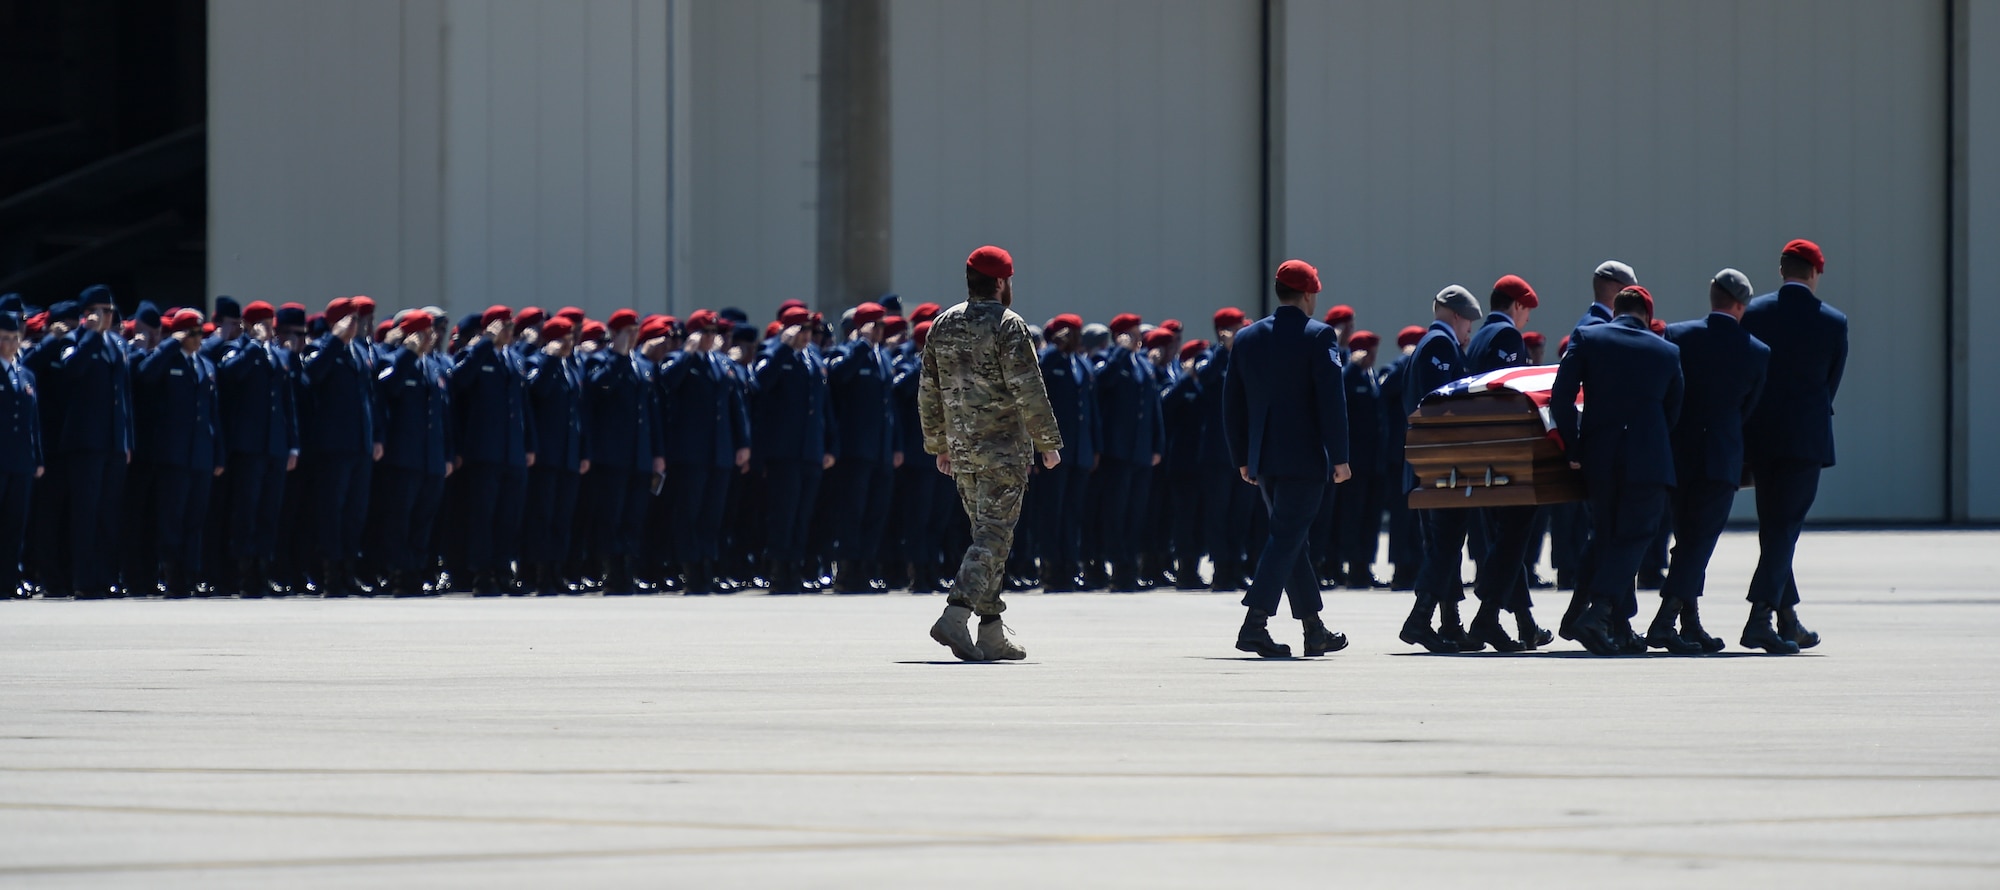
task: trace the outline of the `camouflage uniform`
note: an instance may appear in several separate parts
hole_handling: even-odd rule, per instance
[[[1036,452],[1059,451],[1063,444],[1024,320],[996,300],[975,298],[945,311],[935,319],[924,352],[918,402],[926,452],[950,455],[955,484],[972,526],[972,541],[959,568],[949,604],[969,608],[981,616],[1000,614],[1006,608],[1000,598],[1004,566]]]

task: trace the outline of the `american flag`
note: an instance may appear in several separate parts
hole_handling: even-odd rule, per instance
[[[1502,369],[1456,380],[1438,388],[1424,397],[1425,401],[1459,398],[1499,390],[1508,390],[1526,395],[1534,402],[1546,430],[1552,432],[1556,429],[1549,409],[1550,395],[1559,368],[1556,364]],[[1582,393],[1578,394],[1578,407],[1582,406]]]

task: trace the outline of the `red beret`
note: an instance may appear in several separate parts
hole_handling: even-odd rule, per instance
[[[1317,269],[1302,260],[1285,260],[1278,269],[1274,280],[1292,291],[1315,294],[1321,291],[1321,284]]]
[[[1781,252],[1781,256],[1793,256],[1807,261],[1811,263],[1816,273],[1823,273],[1825,264],[1823,254],[1819,246],[1812,241],[1801,239],[1796,239],[1787,243]]]
[[[1348,338],[1348,345],[1351,350],[1374,351],[1380,344],[1380,336],[1374,333],[1364,330],[1358,330]]]
[[[1115,336],[1143,325],[1143,319],[1137,314],[1125,313],[1114,316],[1109,325],[1110,330]]]
[[[613,333],[638,324],[640,319],[636,311],[629,308],[622,308],[613,312],[606,323],[607,330]]]
[[[1005,249],[989,245],[980,247],[971,253],[965,265],[974,270],[990,277],[1003,279],[1012,277],[1014,273],[1014,265],[1010,254]]]
[[[32,336],[39,335],[45,331],[48,318],[48,312],[40,312],[28,317],[23,323],[24,333]]]
[[[1495,303],[1503,295],[1510,297],[1514,304],[1533,310],[1539,306],[1538,296],[1529,284],[1518,276],[1510,274],[1499,278],[1493,287],[1490,300]]]
[[[788,311],[795,308],[800,309],[807,309],[809,308],[804,301],[797,299],[787,299],[779,304],[777,314],[781,318]]]
[[[1413,346],[1420,342],[1426,332],[1425,328],[1413,325],[1404,327],[1398,334],[1397,343],[1399,347]]]
[[[397,324],[405,334],[427,331],[433,327],[434,319],[429,313],[421,311],[407,313]]]
[[[719,319],[714,311],[707,309],[699,309],[690,314],[685,325],[690,332],[705,331],[717,325]]]
[[[1081,317],[1075,314],[1066,313],[1055,315],[1044,327],[1045,336],[1051,336],[1064,330],[1079,330],[1084,326]]]
[[[777,323],[782,326],[803,325],[811,321],[811,314],[808,309],[802,306],[796,306],[785,309],[780,315]]]
[[[943,309],[938,303],[926,302],[918,305],[910,317],[913,324],[918,324],[934,320]]]
[[[215,333],[216,329],[216,325],[212,322],[206,322],[202,324],[202,332],[206,335],[211,335]]]
[[[779,321],[772,321],[765,327],[764,337],[767,339],[778,336],[785,325]]]
[[[339,321],[353,312],[352,299],[343,297],[330,301],[325,310],[324,316],[329,325]]]
[[[1646,311],[1649,317],[1654,313],[1655,304],[1650,292],[1642,286],[1633,285],[1621,289],[1620,295],[1627,293],[1635,293],[1643,298]]]
[[[530,306],[524,308],[514,316],[514,322],[517,329],[523,329],[535,327],[543,323],[548,317],[548,312],[538,307]]]
[[[1162,348],[1171,345],[1176,336],[1172,332],[1164,328],[1155,328],[1145,334],[1142,341],[1143,347],[1147,349]]]
[[[1542,333],[1535,331],[1528,331],[1523,334],[1524,344],[1529,347],[1540,347],[1545,345],[1546,339]]]
[[[481,317],[480,323],[482,327],[489,325],[496,321],[510,321],[512,316],[510,308],[506,306],[496,304],[486,309]]]
[[[607,338],[607,333],[603,324],[594,320],[585,320],[579,328],[581,339],[593,342],[601,342]],[[568,316],[559,313],[559,317],[568,318]]]
[[[1197,338],[1182,345],[1179,355],[1182,360],[1197,358],[1205,354],[1210,346],[1208,341]]]
[[[860,303],[854,310],[853,321],[856,327],[880,321],[885,317],[886,313],[885,307],[873,301]]]
[[[136,319],[125,319],[120,326],[122,333],[129,338],[136,334],[137,330],[137,323]]]
[[[901,316],[892,315],[884,317],[882,321],[886,334],[891,336],[906,332],[909,326],[907,320]]]
[[[542,324],[541,332],[545,341],[554,341],[563,339],[575,332],[576,326],[572,321],[562,316],[547,320]]]
[[[1567,353],[1570,345],[1571,339],[1569,335],[1565,335],[1559,343],[1558,350],[1559,354]]]
[[[1246,323],[1246,315],[1242,310],[1234,307],[1226,307],[1215,312],[1213,316],[1214,329],[1221,330],[1239,327]]]
[[[190,309],[183,309],[173,313],[165,320],[164,327],[171,333],[200,330],[203,322],[201,316],[197,311]]]
[[[933,326],[933,322],[927,320],[919,323],[913,328],[912,337],[914,343],[920,351],[926,345],[928,336]]]
[[[370,297],[363,295],[358,295],[350,298],[351,310],[353,314],[362,315],[373,314],[376,310],[376,303]]]
[[[642,342],[669,336],[673,328],[673,323],[663,316],[648,318],[640,325],[638,339]]]
[[[383,319],[376,324],[375,331],[375,339],[380,340],[384,339],[391,328],[395,326],[395,322],[391,319]]]
[[[276,310],[268,301],[257,300],[250,303],[243,309],[242,320],[245,325],[252,325],[262,321],[268,321],[275,318]]]
[[[1177,319],[1170,318],[1161,322],[1158,327],[1173,331],[1177,336],[1183,332],[1183,324]]]
[[[573,324],[581,324],[587,317],[585,312],[580,308],[573,306],[566,306],[556,312],[555,316],[564,317],[570,319]]]
[[[1352,322],[1356,316],[1352,306],[1341,304],[1330,308],[1324,318],[1325,324],[1335,324]]]
[[[1653,333],[1663,336],[1666,332],[1666,322],[1656,318],[1650,321],[1649,326]]]

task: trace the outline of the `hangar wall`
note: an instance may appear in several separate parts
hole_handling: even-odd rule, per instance
[[[1198,332],[1218,305],[1257,306],[1258,271],[1260,34],[1257,0],[1003,0],[897,0],[891,4],[893,266],[895,286],[909,305],[928,299],[949,305],[964,298],[963,256],[982,243],[1005,244],[1017,257],[1017,308],[1036,324],[1060,311],[1081,310],[1096,321],[1130,310],[1154,321],[1177,316]]]
[[[1945,515],[1945,364],[1940,351],[1948,286],[1939,248],[1946,241],[1945,6],[1854,0],[1705,0],[1668,4],[1601,3],[1594,0],[1408,0],[1286,0],[1285,9],[1282,244],[1287,252],[1324,262],[1339,300],[1354,303],[1364,324],[1388,327],[1427,320],[1426,300],[1447,283],[1463,283],[1483,297],[1496,277],[1516,272],[1535,284],[1545,302],[1530,326],[1559,339],[1588,305],[1588,274],[1600,260],[1616,257],[1633,264],[1670,321],[1706,313],[1706,281],[1724,265],[1743,269],[1762,292],[1775,289],[1777,250],[1790,237],[1812,237],[1830,256],[1821,296],[1850,315],[1855,337],[1835,420],[1841,464],[1825,475],[1815,519],[1930,520]]]

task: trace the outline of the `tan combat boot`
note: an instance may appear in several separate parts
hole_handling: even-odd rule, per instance
[[[967,625],[973,614],[968,607],[948,605],[930,631],[931,637],[941,645],[949,647],[955,656],[964,661],[988,661],[974,641]]]
[[[978,645],[988,660],[1025,660],[1026,652],[1008,638],[1004,622],[999,620],[981,621],[978,634]]]

